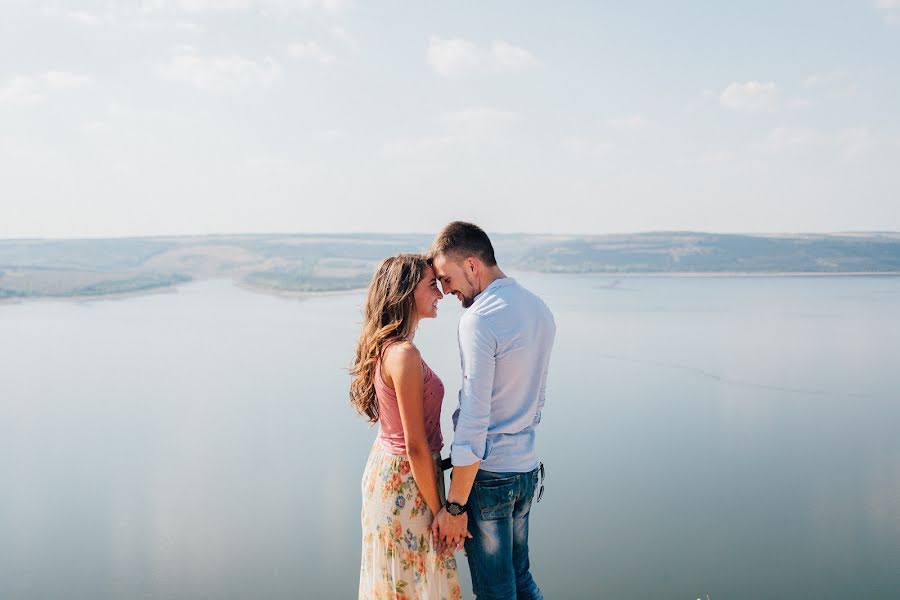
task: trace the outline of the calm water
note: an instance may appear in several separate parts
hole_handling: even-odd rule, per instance
[[[543,296],[556,314],[558,333],[538,447],[548,468],[547,491],[532,516],[533,571],[548,599],[607,598],[897,598],[900,571],[900,278],[624,278],[521,274],[519,280]],[[374,434],[347,406],[347,371],[359,325],[360,294],[299,300],[252,294],[224,282],[203,282],[172,293],[101,302],[48,302],[0,306],[0,599],[203,598],[355,598],[359,560],[359,481]],[[459,376],[455,332],[459,303],[451,297],[441,303],[441,317],[423,324],[416,343],[447,385],[443,427],[447,438]],[[469,572],[460,560],[466,593]]]

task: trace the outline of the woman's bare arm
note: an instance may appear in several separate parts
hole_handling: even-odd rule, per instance
[[[409,342],[402,342],[393,345],[386,351],[383,366],[387,368],[385,382],[393,385],[397,397],[406,446],[413,477],[432,514],[437,514],[442,507],[440,501],[433,461],[425,430],[424,401],[424,371],[421,356],[417,348]]]

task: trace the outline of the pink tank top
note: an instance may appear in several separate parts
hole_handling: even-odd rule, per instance
[[[380,359],[376,365],[374,384],[378,402],[380,427],[378,436],[381,442],[390,453],[397,454],[406,454],[406,444],[395,390],[389,388],[381,377]],[[444,394],[444,386],[440,379],[423,360],[424,380],[424,407],[425,429],[429,446],[432,452],[440,452],[443,446],[440,419],[442,402]]]

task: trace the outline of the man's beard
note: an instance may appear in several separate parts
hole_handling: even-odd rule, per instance
[[[460,291],[462,298],[461,303],[463,308],[468,308],[475,302],[475,297],[480,293],[477,289],[474,281],[466,273],[465,280],[469,288],[468,294]]]

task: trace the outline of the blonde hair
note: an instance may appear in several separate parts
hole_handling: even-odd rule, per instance
[[[350,370],[353,379],[350,388],[350,401],[352,406],[372,423],[378,422],[379,417],[378,404],[375,392],[374,378],[376,366],[386,346],[395,338],[406,339],[414,332],[416,310],[414,291],[428,266],[427,258],[418,254],[400,254],[383,260],[377,268],[369,285],[366,305],[363,312],[364,319],[362,330],[357,343],[354,363]]]

